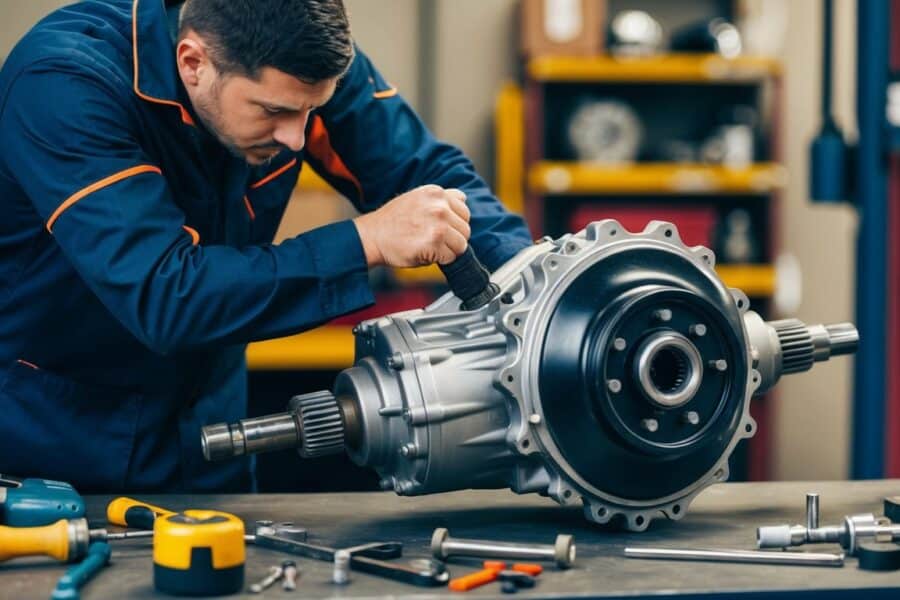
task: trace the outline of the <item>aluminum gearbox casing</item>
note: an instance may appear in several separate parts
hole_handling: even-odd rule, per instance
[[[752,437],[757,427],[749,412],[752,396],[772,386],[783,373],[807,370],[814,361],[854,351],[858,338],[852,325],[808,327],[796,320],[767,323],[751,310],[745,293],[725,286],[714,270],[714,253],[703,247],[685,247],[672,223],[651,222],[642,233],[630,233],[613,220],[591,223],[584,231],[528,247],[491,276],[501,293],[487,305],[475,311],[461,311],[459,298],[448,293],[428,307],[363,322],[356,329],[356,364],[338,374],[333,391],[294,397],[276,435],[248,425],[252,420],[203,434],[208,458],[222,440],[228,456],[253,451],[278,437],[280,446],[297,445],[305,456],[320,454],[315,448],[346,449],[354,462],[376,468],[383,488],[408,496],[472,488],[511,488],[514,492],[544,494],[564,505],[582,504],[586,518],[599,524],[614,521],[631,530],[643,530],[659,515],[678,520],[701,489],[728,478],[728,459],[741,439]]]

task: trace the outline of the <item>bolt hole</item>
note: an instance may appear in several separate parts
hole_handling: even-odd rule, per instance
[[[530,441],[527,439],[526,439],[521,442],[522,449],[523,448],[529,448],[530,446]]]
[[[673,233],[671,229],[667,229],[666,231],[665,229],[665,237],[669,238],[672,237]]]
[[[610,236],[615,236],[617,234],[617,230],[615,229],[611,229],[609,233]]]
[[[703,259],[705,263],[709,264],[711,260],[709,255],[703,255]]]
[[[507,379],[507,382],[511,382],[510,383],[514,381],[514,376],[512,375],[508,375],[506,379]]]
[[[597,515],[600,517],[605,517],[607,514],[607,509],[603,507],[602,507],[597,510]]]
[[[568,244],[567,247],[567,251],[570,252],[574,252],[577,250],[577,246],[574,244]]]
[[[550,261],[549,265],[551,269],[556,269],[558,265],[559,264],[555,261]]]
[[[681,509],[680,505],[674,505],[672,511],[674,512],[672,513],[678,515],[681,511]]]
[[[515,327],[519,327],[521,324],[521,320],[520,318],[516,318],[513,320],[513,324]]]
[[[563,494],[564,498],[568,499],[571,498],[572,494],[572,491],[570,490],[566,490]]]
[[[724,470],[720,469],[716,471],[715,476],[715,477],[719,479],[723,478],[724,474]]]
[[[753,430],[753,429],[752,425],[748,424],[745,426],[745,430],[747,433],[751,433]]]
[[[744,307],[744,301],[741,299],[737,301],[737,306],[740,310],[741,309]]]
[[[638,526],[642,526],[644,524],[645,520],[643,516],[639,516],[635,519],[635,522]]]

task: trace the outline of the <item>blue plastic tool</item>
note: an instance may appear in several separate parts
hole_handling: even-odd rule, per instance
[[[95,542],[90,545],[86,558],[80,563],[70,568],[60,579],[51,596],[51,600],[77,600],[81,597],[79,590],[104,567],[109,563],[111,555],[111,547],[105,542]]]
[[[29,527],[49,525],[63,519],[83,518],[85,514],[85,505],[83,499],[69,483],[35,478],[23,479],[0,475],[0,524],[15,527]]]

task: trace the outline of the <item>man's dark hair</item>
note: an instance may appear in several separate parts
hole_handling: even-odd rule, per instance
[[[349,25],[343,0],[187,0],[181,12],[180,30],[181,34],[190,29],[202,36],[210,48],[211,57],[217,69],[226,74],[238,73],[256,79],[261,69],[271,67],[309,83],[342,76],[348,68],[354,55]]]

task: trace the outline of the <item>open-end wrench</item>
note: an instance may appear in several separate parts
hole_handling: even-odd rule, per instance
[[[383,560],[402,556],[402,544],[398,542],[376,542],[345,548],[351,555],[351,569],[415,585],[430,587],[444,585],[449,579],[449,575],[441,564],[432,560],[428,565],[418,563],[410,566],[389,562]],[[333,562],[336,549],[290,539],[257,529],[254,543],[259,546],[326,562]]]

